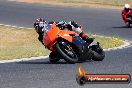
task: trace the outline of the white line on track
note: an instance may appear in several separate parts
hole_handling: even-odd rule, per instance
[[[109,51],[121,49],[128,48],[132,46],[132,41],[126,40],[122,40],[122,41],[124,44],[120,46],[111,48],[106,49],[102,49],[105,51]],[[101,37],[104,38],[102,37],[108,38],[112,38],[107,36],[93,35],[96,36]]]
[[[124,44],[118,47],[117,47],[112,48],[104,49],[104,51],[109,51],[121,49],[127,48],[131,47],[131,43],[128,41],[127,40],[123,41]]]
[[[45,59],[49,57],[47,56],[40,56],[38,57],[24,58],[19,59],[7,60],[0,60],[0,63],[10,63],[15,62],[28,61],[32,60]],[[111,48],[105,49],[103,50],[105,51],[109,51],[121,49],[128,48],[132,46],[132,44],[131,46],[132,42],[127,40],[122,41],[124,42],[124,44],[118,47]],[[5,26],[18,28],[22,29],[26,27],[19,27],[10,25],[0,24],[1,26]],[[96,36],[108,38],[109,38],[111,37],[97,35],[93,35]],[[34,29],[32,28],[27,28],[30,29]]]
[[[7,0],[10,1],[17,1],[15,0]]]
[[[1,60],[0,63],[5,63],[18,62],[27,61],[32,60],[45,59],[49,57],[47,56],[40,56],[38,57],[25,58],[18,59],[8,60]]]

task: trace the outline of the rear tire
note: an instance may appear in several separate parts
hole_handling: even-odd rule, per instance
[[[72,49],[72,46],[66,42],[63,42],[63,43],[66,43],[67,45],[63,45],[63,44],[61,44],[62,42],[59,42],[55,44],[55,46],[54,46],[58,54],[60,54],[62,58],[64,58],[65,61],[71,64],[73,64],[75,63],[78,62],[78,58],[75,52],[74,52],[74,50]],[[68,51],[66,48],[70,49],[69,52]],[[71,53],[69,54],[69,53]],[[72,54],[70,55],[70,54]]]
[[[102,61],[105,57],[105,53],[101,47],[99,45],[98,50],[94,51],[93,49],[92,53],[93,51],[93,56],[92,60],[97,61]]]

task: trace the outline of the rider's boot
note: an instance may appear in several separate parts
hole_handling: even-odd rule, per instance
[[[82,33],[79,34],[80,37],[88,43],[92,43],[93,42],[95,38],[91,38],[86,35],[86,34],[82,32]]]

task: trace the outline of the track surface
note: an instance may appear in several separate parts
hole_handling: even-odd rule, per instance
[[[75,74],[77,69],[80,65],[89,73],[128,73],[132,75],[132,47],[125,49],[107,52],[106,53],[106,57],[104,61],[100,62],[89,61],[89,62],[74,64],[67,64],[63,61],[62,61],[57,64],[50,64],[50,62],[46,59],[38,60],[34,61],[22,62],[12,63],[0,64],[0,88],[77,88],[81,87],[76,83],[75,76]],[[35,5],[22,3],[9,2],[2,0],[0,0],[0,23],[8,24],[13,25],[29,27],[32,27],[33,22],[36,18],[37,17],[43,17],[47,20],[49,21],[54,20],[60,21],[61,20],[67,20],[65,21],[74,20],[78,22],[78,23],[82,23],[86,32],[92,32],[96,34],[110,36],[115,36],[123,38],[132,41],[132,29],[123,27],[124,23],[123,25],[120,15],[120,10],[104,9],[83,8],[71,7],[60,7],[54,6],[56,7],[45,5],[38,5],[40,4]],[[84,85],[83,88],[130,88],[132,87],[132,83],[128,84],[92,84]]]

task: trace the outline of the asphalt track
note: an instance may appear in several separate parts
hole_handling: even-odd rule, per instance
[[[120,50],[118,50],[106,52],[106,58],[101,62],[89,61],[84,63],[70,64],[66,64],[63,60],[56,64],[52,64],[47,60],[49,59],[44,59],[31,61],[19,62],[0,64],[0,88],[80,88],[80,86],[76,83],[75,76],[77,68],[80,66],[84,67],[85,70],[89,73],[108,73],[106,74],[113,73],[124,73],[124,74],[128,73],[132,75],[132,47],[131,47]],[[120,37],[127,40],[132,41],[132,28],[125,28],[123,23],[122,22],[120,14],[120,10],[104,9],[85,8],[69,7],[63,7],[44,5],[38,5],[40,4],[35,5],[22,3],[8,2],[4,0],[0,0],[0,23],[27,27],[32,27],[34,20],[38,17],[42,17],[49,21],[54,20],[60,21],[61,20],[67,20],[65,21],[73,20],[77,21],[79,23],[83,24],[84,28],[86,32],[91,32],[99,35],[112,36]],[[130,88],[132,87],[132,83],[128,84],[92,84],[84,85],[83,88]]]

